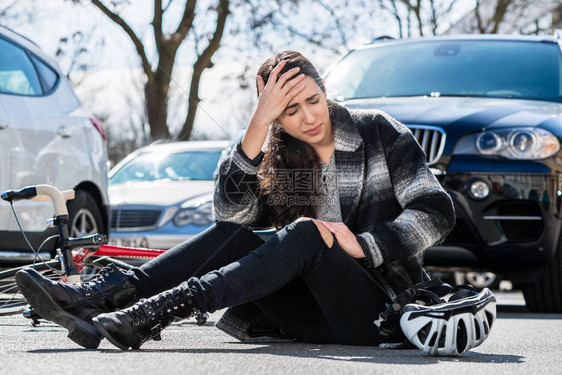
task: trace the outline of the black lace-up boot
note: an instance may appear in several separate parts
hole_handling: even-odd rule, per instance
[[[100,333],[96,330],[91,321],[92,318],[102,313],[114,311],[137,301],[137,290],[131,281],[131,277],[113,265],[109,265],[100,271],[92,281],[78,285],[56,282],[46,278],[33,269],[29,268],[19,271],[16,275],[16,281],[20,290],[31,306],[40,316],[64,327],[69,331],[68,337],[80,345],[87,348],[97,348],[101,339]]]
[[[101,334],[113,344],[121,349],[126,350],[130,348],[137,349],[145,342],[151,339],[159,340],[161,331],[168,326],[176,319],[186,319],[198,312],[198,308],[188,287],[186,281],[179,286],[147,299],[142,300],[126,309],[112,313],[101,314],[93,319],[94,324]]]

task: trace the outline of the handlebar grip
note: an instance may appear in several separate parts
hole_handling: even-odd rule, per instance
[[[2,193],[0,197],[4,200],[9,202],[13,202],[21,200],[31,199],[37,196],[37,190],[35,186],[28,186],[30,187],[25,187],[17,191],[12,190]]]

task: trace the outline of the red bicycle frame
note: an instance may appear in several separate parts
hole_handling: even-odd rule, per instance
[[[80,269],[88,264],[87,259],[94,256],[97,257],[125,258],[152,259],[165,252],[165,250],[155,249],[126,247],[107,245],[100,245],[97,249],[81,248],[72,252],[74,262]]]

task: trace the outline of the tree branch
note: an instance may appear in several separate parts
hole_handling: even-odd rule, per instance
[[[430,4],[431,14],[431,19],[430,17],[431,22],[432,34],[435,35],[436,35],[437,26],[438,22],[438,18],[436,6],[434,0],[429,0]]]
[[[482,34],[485,33],[485,29],[483,24],[482,19],[480,12],[480,6],[482,2],[481,0],[477,0],[476,5],[474,11],[475,16],[477,24],[478,31]]]
[[[122,17],[108,9],[106,5],[99,0],[89,0],[113,21],[120,26],[125,31],[132,41],[141,59],[142,63],[142,67],[149,81],[153,79],[153,73],[150,64],[146,55],[143,43],[140,40],[132,29],[126,22]]]
[[[195,9],[197,0],[187,0],[187,1],[182,18],[175,32],[174,39],[178,40],[180,44],[185,38],[192,27],[193,21],[195,17]]]
[[[163,49],[163,44],[164,40],[163,39],[162,20],[164,12],[162,6],[162,0],[154,0],[154,14],[152,23],[155,40],[156,47],[160,56]]]
[[[510,5],[511,4],[511,0],[497,0],[495,12],[493,18],[493,22],[494,24],[491,33],[497,34],[498,30],[499,30],[499,26],[503,20],[507,11],[507,9]]]
[[[416,17],[418,22],[418,28],[420,37],[421,36],[423,36],[423,23],[421,17],[421,1],[423,0],[418,0],[416,1],[416,5],[412,5],[409,0],[401,0],[402,3],[406,5],[408,9],[414,13]]]
[[[163,9],[163,13],[165,13],[168,9],[171,4],[172,4],[173,0],[169,0],[168,4],[166,4],[166,5]]]
[[[282,9],[279,9],[278,11],[270,13],[270,17],[267,18],[266,21],[269,25],[279,27],[284,27],[290,33],[303,39],[309,43],[318,47],[331,51],[336,54],[342,53],[336,48],[329,46],[321,41],[328,38],[321,37],[319,41],[319,39],[314,38],[314,36],[301,31],[291,25],[286,25],[282,22],[276,21],[276,16],[282,19],[291,20],[291,15],[283,13]]]
[[[347,38],[343,29],[341,22],[341,18],[337,16],[333,8],[331,8],[322,1],[319,1],[319,5],[327,11],[328,11],[334,21],[341,39],[343,45],[348,52],[350,48],[349,49]]]
[[[189,139],[192,130],[197,108],[200,100],[198,96],[200,78],[204,69],[212,67],[211,58],[218,49],[223,35],[227,17],[230,12],[229,8],[230,2],[229,0],[219,0],[219,4],[217,8],[217,18],[215,31],[207,46],[197,59],[193,66],[193,70],[189,95],[189,102],[188,111],[185,122],[177,139],[184,140]]]

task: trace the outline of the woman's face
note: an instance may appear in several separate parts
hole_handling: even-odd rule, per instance
[[[332,126],[328,110],[326,98],[326,94],[318,85],[312,77],[306,76],[302,82],[305,87],[288,105],[284,111],[277,119],[286,132],[290,135],[309,144],[313,147],[318,146],[318,147],[327,145],[331,143],[333,139],[332,132]]]

